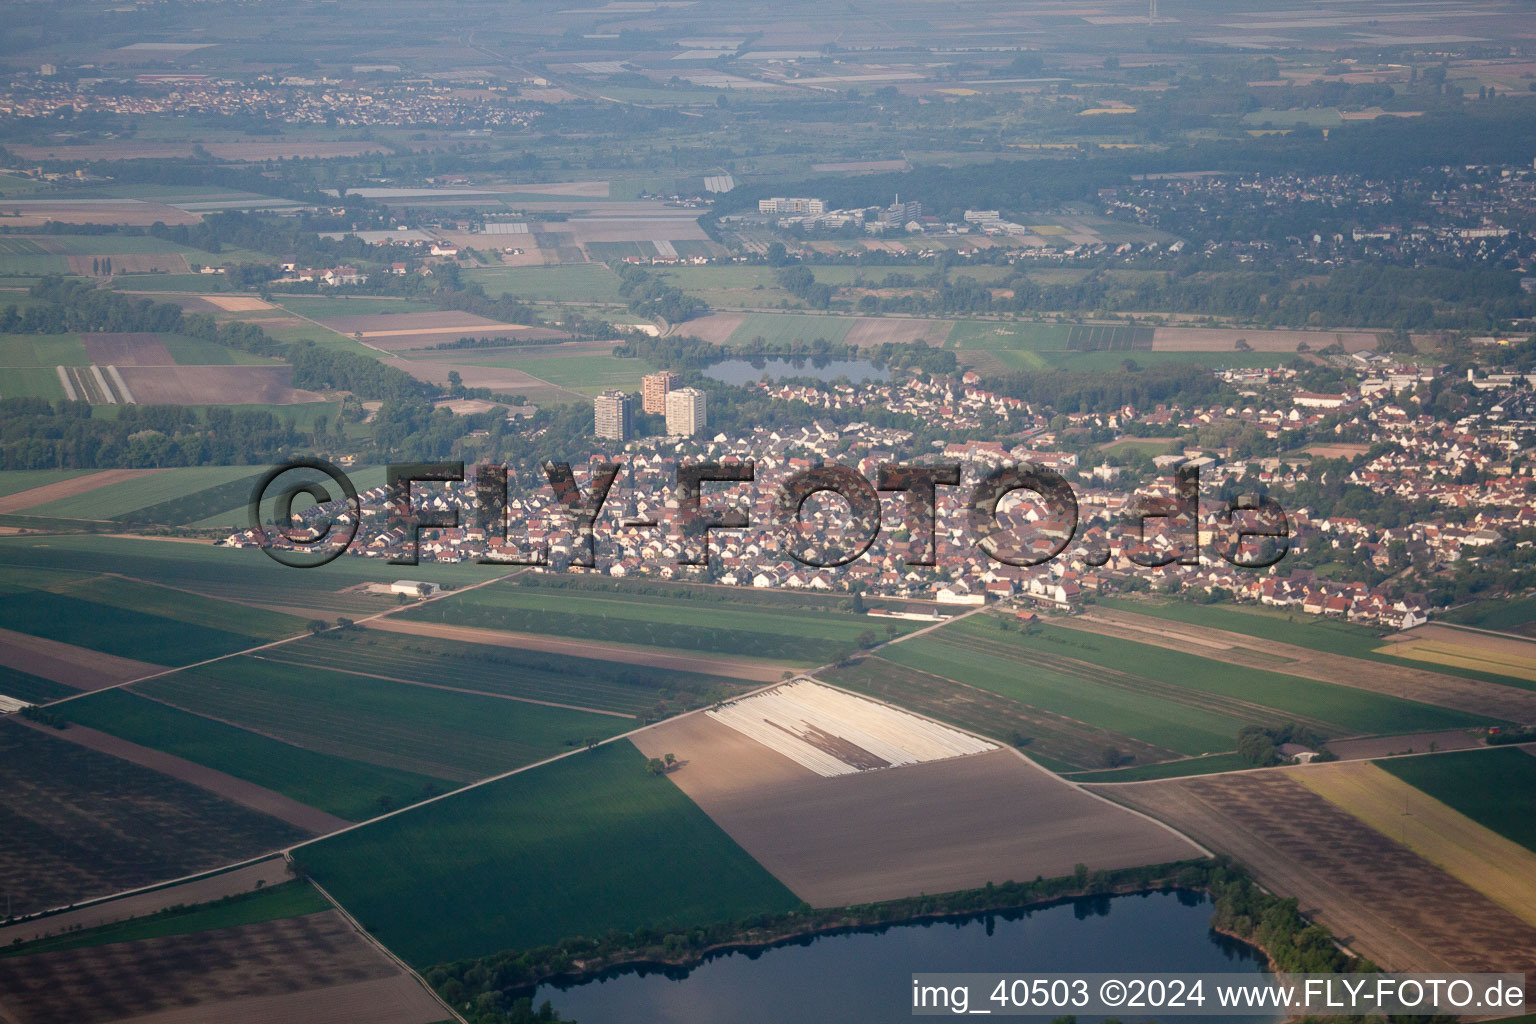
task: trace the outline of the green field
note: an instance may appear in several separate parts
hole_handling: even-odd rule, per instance
[[[1536,624],[1536,596],[1520,599],[1479,602],[1456,609],[1445,616],[1447,621],[1478,628],[1502,631],[1522,632],[1529,635]]]
[[[0,365],[7,367],[41,367],[49,370],[53,375],[53,368],[59,365],[74,366],[85,366],[91,363],[78,334],[59,334],[54,335],[0,335]]]
[[[497,267],[471,270],[463,274],[464,280],[481,283],[492,296],[511,295],[521,299],[534,301],[624,303],[618,291],[619,279],[606,265],[596,263],[545,267]],[[517,236],[506,236],[515,245]]]
[[[1253,669],[1235,670],[1219,662],[1177,652],[1050,626],[1034,635],[1005,630],[997,618],[972,617],[911,641],[883,648],[879,654],[886,660],[980,687],[1022,703],[1193,756],[1230,750],[1242,724],[1278,725],[1292,717],[1306,717],[1332,727],[1335,734],[1375,734],[1451,728],[1479,724],[1473,716],[1390,697]]]
[[[383,564],[382,560],[344,557],[316,569],[300,570],[281,566],[259,550],[227,548],[210,543],[190,543],[103,536],[78,535],[70,536],[0,536],[0,580],[24,568],[98,574],[104,569],[142,580],[161,580],[213,598],[270,605],[288,605],[320,609],[351,616],[396,605],[396,601],[347,589],[364,582],[389,582],[405,577],[400,567]],[[408,578],[451,586],[482,582],[506,574],[504,568],[467,564],[428,563],[410,568]]]
[[[1190,602],[1104,598],[1100,602],[1107,606],[1147,615],[1244,634],[1351,657],[1528,689],[1536,688],[1536,684],[1515,677],[1446,665],[1427,663],[1380,653],[1384,627],[1365,627],[1327,617],[1251,605],[1198,605]],[[1507,607],[1515,609],[1514,618],[1520,614],[1522,602],[1512,602]],[[1525,608],[1536,605],[1535,598]]]
[[[206,466],[169,469],[151,473],[25,509],[27,513],[50,517],[101,520],[124,518],[150,507],[182,502],[199,492],[238,481],[245,481],[264,471],[265,467],[239,466]]]
[[[319,320],[338,317],[398,313],[428,312],[437,308],[429,303],[416,300],[373,297],[344,298],[340,297],[287,295],[274,295],[274,301],[284,308],[299,316]]]
[[[277,361],[201,339],[178,335],[161,335],[162,342],[177,365],[272,365]]]
[[[1063,351],[1067,349],[1071,330],[1071,325],[1047,323],[981,321],[970,320],[956,322],[945,347],[995,352],[1014,351],[1036,352]]]
[[[1463,751],[1414,757],[1391,758],[1375,762],[1377,766],[1488,828],[1536,852],[1536,757],[1512,746],[1495,749]]]
[[[514,352],[504,357],[492,359],[479,358],[463,360],[470,365],[508,367],[526,372],[558,386],[593,396],[610,387],[634,392],[640,388],[640,376],[654,369],[643,360],[617,357],[605,354],[583,355],[579,357],[521,357]],[[431,356],[441,358],[442,352],[431,352]]]
[[[0,497],[7,496],[95,472],[94,470],[11,470],[0,472]]]
[[[62,400],[67,396],[54,367],[9,367],[4,369],[4,380],[0,382],[0,398],[27,397],[41,398],[53,401]]]
[[[361,628],[347,631],[332,631],[285,646],[275,657],[324,669],[343,669],[411,679],[421,682],[519,698],[654,718],[727,698],[741,691],[741,683],[719,677],[651,668],[644,666],[430,638]]]
[[[249,524],[248,501],[259,474],[246,481],[237,481],[188,496],[185,507],[180,510],[158,505],[151,508],[163,508],[166,517],[160,521],[203,529],[242,527]],[[359,493],[384,485],[386,481],[386,467],[382,466],[348,467],[346,474]],[[151,510],[145,509],[133,514],[134,518],[147,516]]]
[[[666,778],[647,775],[644,756],[623,740],[491,783],[294,851],[295,860],[386,945],[417,966],[554,943],[565,937],[649,927],[666,930],[792,910],[800,901],[754,861]]]
[[[320,753],[427,776],[463,782],[489,776],[571,749],[591,737],[606,738],[634,725],[633,720],[365,676],[284,664],[282,647],[258,656],[243,656],[138,684],[134,691]]]
[[[0,950],[0,957],[36,954],[195,933],[308,915],[332,909],[331,905],[308,882],[292,881],[215,902],[188,907],[176,907],[154,915],[117,922],[99,927],[67,933]]]
[[[41,590],[21,588],[0,595],[0,620],[6,628],[107,653],[161,665],[183,665],[254,646],[257,640],[248,634],[212,628],[159,615]],[[221,603],[185,595],[187,599],[182,609],[185,615],[222,613]]]
[[[1080,783],[1115,782],[1130,782],[1201,775],[1246,769],[1254,766],[1237,753],[1222,753],[1200,757],[1196,757],[1153,765],[1137,765],[1123,768],[1094,771],[1065,773],[1072,781]]]
[[[728,344],[739,347],[761,336],[770,346],[787,345],[797,341],[809,343],[817,339],[823,339],[834,344],[842,343],[855,321],[852,317],[782,313],[751,313],[731,335]]]
[[[190,489],[184,494],[116,516],[117,521],[132,524],[188,525],[232,509],[238,509],[242,515],[225,519],[229,524],[246,520],[247,505],[255,487],[266,472],[264,468],[244,467],[246,474],[199,489]]]
[[[72,255],[120,255],[192,253],[196,250],[148,235],[92,234],[88,235],[49,235],[46,240],[49,248],[55,252]]]
[[[672,597],[614,583],[602,586],[556,587],[506,584],[483,588],[405,613],[409,617],[458,625],[584,638],[620,643],[704,651],[777,660],[798,664],[817,664],[833,660],[856,646],[861,635],[894,624],[900,632],[909,632],[913,624],[871,620],[864,616],[838,610],[829,602],[822,608],[765,605],[748,600],[734,600],[730,590],[722,588],[697,597],[684,588]]]
[[[167,752],[283,794],[302,803],[352,821],[362,820],[453,786],[444,780],[323,754],[115,689],[58,705],[55,710],[69,720],[157,750]]]
[[[1245,719],[1165,700],[1158,696],[1100,684],[1083,676],[1030,664],[1027,651],[1016,646],[1017,634],[1004,633],[995,623],[974,617],[913,640],[889,646],[878,652],[886,660],[985,689],[1024,704],[1192,756],[1231,750]],[[1010,644],[1011,649],[981,650],[970,638],[977,636]]]
[[[1491,723],[1474,715],[1395,697],[1254,668],[1228,666],[1218,660],[1136,642],[1048,625],[1039,635],[1018,637],[1021,648],[1067,656],[1108,668],[1173,683],[1191,690],[1248,701],[1277,711],[1281,721],[1286,714],[1316,719],[1335,725],[1346,735],[1381,735],[1485,726]],[[957,626],[962,630],[970,626],[970,620]]]
[[[43,703],[76,693],[74,688],[6,666],[0,666],[0,695],[6,696],[34,703]]]
[[[0,252],[0,275],[9,276],[39,276],[70,273],[66,256],[49,254],[17,254]]]

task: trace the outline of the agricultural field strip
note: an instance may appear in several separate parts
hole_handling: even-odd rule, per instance
[[[1023,657],[1028,657],[1042,680],[1053,678],[1077,682],[1080,691],[1073,696],[1085,702],[1084,708],[1074,712],[1065,706],[1043,707],[1076,718],[1094,709],[1085,703],[1095,695],[1133,712],[1155,709],[1183,708],[1200,715],[1216,715],[1222,723],[1222,731],[1215,734],[1224,743],[1234,742],[1237,730],[1246,721],[1264,721],[1275,717],[1276,711],[1253,703],[1204,693],[1188,687],[1105,668],[1087,661],[1022,649],[1011,644],[972,636],[957,637],[941,633],[924,641],[939,648],[935,658],[940,665],[912,665],[948,678],[935,669],[946,663],[956,672],[979,660],[999,672],[1008,672]],[[1132,694],[1145,705],[1137,709],[1118,694]],[[1180,753],[1201,754],[1213,751],[1182,749]],[[1080,690],[1085,681],[1098,693]],[[912,662],[896,657],[901,665]],[[1142,735],[1145,742],[1158,743]]]
[[[162,670],[112,684],[100,689],[112,689],[125,687],[159,678],[179,672],[192,670],[245,655],[251,655],[285,645],[312,635],[307,632],[279,639],[234,652],[227,653],[186,665]],[[450,593],[459,594],[509,578],[518,574],[514,572],[478,583],[473,583],[451,592],[447,591],[421,599],[415,607],[440,599]],[[381,619],[400,610],[400,605],[357,620],[358,625]],[[79,699],[88,694],[82,693],[59,699],[58,703]]]
[[[1325,665],[1330,655],[1353,660],[1348,668],[1374,678],[1381,670],[1373,666],[1382,665],[1404,670],[1409,678],[1421,682],[1469,680],[1524,689],[1536,689],[1522,680],[1486,671],[1427,671],[1409,663],[1407,659],[1380,652],[1384,641],[1376,630],[1319,617],[1306,617],[1314,621],[1296,622],[1282,612],[1238,606],[1229,607],[1107,599],[1081,619],[1113,626],[1145,630],[1154,636],[1203,637],[1208,641],[1232,645],[1231,657],[1240,658],[1256,653],[1297,663]],[[1392,636],[1407,641],[1428,631],[1448,631],[1448,624],[1436,623]],[[1529,638],[1493,633],[1495,640],[1518,644],[1533,643]]]
[[[320,668],[350,667],[359,671],[398,674],[418,682],[462,682],[467,674],[472,677],[475,692],[521,696],[536,702],[555,703],[557,697],[585,702],[576,709],[583,710],[602,708],[632,717],[655,703],[655,690],[636,692],[642,688],[628,683],[602,681],[575,675],[549,673],[543,669],[492,662],[449,658],[439,649],[408,649],[410,634],[394,634],[375,629],[383,635],[377,643],[355,643],[329,651],[320,642],[300,643],[285,653],[286,658]]]
[[[1245,648],[1293,659],[1280,667],[1284,674],[1376,693],[1418,703],[1453,709],[1497,721],[1536,721],[1536,691],[1359,658],[1231,633],[1232,650],[1222,652],[1222,660],[1246,667],[1270,670],[1273,664],[1247,655]],[[1058,619],[1059,626],[1176,651],[1186,651],[1184,633],[1170,629],[1159,633],[1157,624],[1121,622],[1126,613],[1116,613],[1112,617],[1099,610],[1091,614]],[[1209,634],[1226,631],[1193,627]]]
[[[1008,739],[1008,727],[1012,725],[1028,740],[1032,752],[1079,767],[1099,766],[1105,747],[1112,745],[1141,764],[1175,761],[1185,757],[1182,753],[1018,700],[968,682],[960,681],[875,656],[836,673],[836,683],[913,711],[998,740]],[[861,664],[870,666],[869,672],[861,671]]]
[[[421,687],[314,671],[314,675],[283,675],[277,667],[252,658],[135,686],[132,692],[186,711],[318,753],[431,778],[462,783],[491,775],[511,764],[531,760],[552,749],[616,731],[609,716],[508,702],[491,695],[440,692],[433,698]]]
[[[293,310],[286,306],[282,306],[285,310],[295,317],[336,336],[361,345],[379,354],[386,362],[396,354],[386,349],[370,344],[365,340],[355,339],[350,335],[337,330],[318,320]],[[547,386],[564,391],[558,386],[529,374],[529,377]]]
[[[1280,895],[1298,898],[1300,910],[1329,928],[1344,946],[1391,971],[1536,971],[1536,930],[1474,889],[1295,782],[1285,769],[1091,787],[1124,805],[1145,812],[1244,864],[1266,888]]]
[[[997,749],[996,745],[887,705],[802,679],[749,698],[723,703],[705,714],[825,777],[848,774],[874,767],[907,765]],[[858,749],[846,750],[849,743]]]
[[[1161,700],[1219,713],[1242,720],[1265,721],[1279,715],[1314,728],[1337,732],[1338,725],[1318,717],[1299,714],[1294,711],[1274,708],[1259,702],[1233,697],[1204,689],[1193,683],[1174,683],[1112,668],[1088,660],[1031,649],[1028,655],[1034,664],[1060,672],[1085,678],[1105,686],[1152,695]],[[968,645],[997,658],[1017,657],[1018,649],[1000,641],[982,641],[970,636]]]
[[[586,618],[618,619],[667,625],[690,626],[706,619],[711,627],[774,634],[790,631],[792,635],[836,639],[869,629],[873,620],[851,614],[805,608],[794,608],[782,611],[761,606],[730,608],[717,603],[660,598],[648,595],[622,596],[583,591],[572,593],[533,587],[529,588],[508,588],[478,596],[472,603],[485,607],[545,611],[556,605],[565,605],[558,610]],[[899,629],[906,624],[896,622]]]
[[[256,655],[257,660],[298,667],[323,668],[328,671],[431,689],[460,693],[543,706],[630,719],[636,719],[636,715],[622,712],[565,703],[546,701],[483,690],[452,686],[328,665],[320,664],[310,661],[293,661]]]
[[[307,832],[324,834],[351,822],[302,803],[277,792],[178,756],[150,748],[76,723],[59,734],[58,738],[141,766],[206,790],[222,798],[283,821]],[[22,720],[21,725],[46,730],[47,726]]]
[[[694,650],[590,640],[492,628],[454,626],[433,622],[422,622],[396,617],[378,622],[374,628],[397,633],[517,649],[525,649],[620,663],[637,664],[693,673],[714,675],[751,682],[781,682],[786,663],[762,659],[724,657]]]
[[[1376,649],[1375,653],[1494,673],[1536,683],[1536,642],[1509,636],[1500,637],[1488,633],[1480,637],[1475,634],[1459,635],[1455,631],[1435,625],[1421,626],[1406,634],[1404,639]]]
[[[136,477],[168,471],[159,469],[102,470],[53,482],[0,497],[0,513],[12,513],[34,508],[64,498],[70,497]]]
[[[1142,742],[1186,755],[1199,755],[1231,749],[1242,720],[1194,708],[1168,704],[1149,695],[1097,685],[1090,679],[1038,667],[1026,674],[1018,673],[1018,660],[1007,662],[970,651],[961,645],[921,645],[888,655],[893,661],[946,678],[963,674],[967,681],[1009,698],[1078,721],[1128,735]]]
[[[1291,773],[1293,779],[1388,837],[1393,838],[1531,924],[1536,926],[1536,854],[1481,825],[1370,762],[1354,761],[1306,766]]]

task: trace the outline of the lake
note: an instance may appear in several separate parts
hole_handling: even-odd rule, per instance
[[[827,383],[845,377],[854,384],[889,380],[890,370],[867,360],[832,359],[824,357],[765,357],[755,359],[728,359],[713,364],[703,370],[705,375],[721,382],[738,386],[751,384],[761,379],[765,373],[775,380],[790,378],[813,378]]]
[[[535,1007],[548,999],[561,1014],[582,1024],[782,1024],[787,1021],[835,1021],[839,1024],[874,1024],[911,1019],[911,974],[919,972],[1110,972],[1114,971],[1260,973],[1264,959],[1253,948],[1209,931],[1211,906],[1202,894],[1181,892],[1086,898],[1043,908],[810,937],[767,949],[721,953],[690,969],[629,968],[568,987],[541,985],[534,996]],[[1160,1024],[1215,1019],[1157,1014]]]

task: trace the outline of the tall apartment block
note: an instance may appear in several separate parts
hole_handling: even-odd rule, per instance
[[[630,439],[633,434],[633,400],[627,393],[617,390],[607,390],[594,399],[594,434],[599,438],[623,441]]]
[[[642,410],[648,414],[665,414],[667,393],[677,388],[681,381],[681,375],[667,371],[661,371],[644,375],[642,379]]]
[[[693,436],[703,431],[707,425],[706,396],[703,391],[689,387],[672,390],[666,397],[666,428],[669,435],[686,436]]]

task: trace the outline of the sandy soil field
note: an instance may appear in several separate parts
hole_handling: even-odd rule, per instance
[[[264,310],[276,308],[273,304],[252,296],[226,295],[210,295],[202,297],[205,301],[220,310],[230,312],[247,312]]]
[[[1482,734],[1459,730],[1452,730],[1333,741],[1327,742],[1327,749],[1336,755],[1341,761],[1366,760],[1410,752],[1425,753],[1431,750],[1451,750],[1475,748],[1484,745]]]
[[[0,1008],[22,1024],[99,1024],[130,1021],[136,1024],[250,1024],[302,1020],[316,1024],[423,1024],[444,1019],[444,1008],[413,979],[357,934],[338,912],[328,911],[301,917],[203,932],[0,960]]]
[[[996,745],[923,717],[805,679],[800,679],[761,693],[717,705],[705,714],[820,775],[828,777],[975,754],[997,749]]]
[[[1349,353],[1375,348],[1378,339],[1374,332],[1312,332],[1251,329],[1220,329],[1169,327],[1157,327],[1154,332],[1152,351],[1234,351],[1237,339],[1244,339],[1252,351],[1269,352],[1295,352],[1302,343],[1313,352],[1340,343]]]
[[[172,366],[176,363],[157,334],[150,333],[106,333],[84,335],[82,341],[91,362],[101,365],[132,366]]]
[[[907,344],[922,340],[934,347],[942,347],[953,326],[951,322],[919,319],[889,318],[858,318],[844,339],[847,344],[863,347],[872,347],[889,342]]]
[[[1529,923],[1536,926],[1536,854],[1498,834],[1372,764],[1358,761],[1307,766],[1292,773],[1292,778],[1385,835],[1392,837]]]
[[[681,671],[710,674],[753,682],[776,682],[783,678],[785,667],[774,663],[683,652],[671,652],[592,641],[414,621],[389,616],[369,621],[369,628],[476,643],[562,654]]]
[[[308,806],[276,792],[174,755],[149,748],[78,724],[60,732],[43,725],[19,719],[19,724],[47,732],[69,742],[120,758],[199,787],[231,801],[318,835],[344,828],[351,822]]]
[[[26,941],[77,928],[83,929],[155,913],[176,905],[192,905],[252,891],[260,886],[272,886],[291,879],[284,860],[278,856],[255,864],[177,885],[88,905],[57,914],[0,927],[0,947],[9,946],[16,938]]]
[[[1368,446],[1349,444],[1313,444],[1301,450],[1306,453],[1322,458],[1339,459],[1337,458],[1352,459],[1369,451]]]
[[[687,321],[674,327],[674,333],[694,337],[716,344],[724,344],[746,319],[746,314],[717,313]]]
[[[1099,787],[1106,796],[1165,820],[1213,849],[1234,855],[1271,891],[1298,899],[1300,909],[1326,926],[1353,951],[1392,971],[1510,971],[1536,974],[1536,929],[1456,878],[1296,782],[1287,771],[1266,771]]]
[[[165,471],[160,469],[113,469],[87,474],[0,497],[0,513],[12,513],[39,505],[85,493],[95,489],[145,475]]]
[[[120,367],[120,372],[138,404],[206,405],[211,404],[254,404],[283,405],[322,401],[322,395],[292,387],[292,367],[275,366],[190,366]]]
[[[1536,721],[1536,692],[1413,668],[1358,659],[1271,640],[1114,609],[1096,608],[1091,614],[1058,619],[1060,625],[1177,650],[1192,651],[1236,665],[1259,668],[1456,709],[1501,720]]]
[[[168,670],[161,666],[94,651],[65,643],[0,628],[0,664],[82,690],[93,690]]]
[[[632,737],[647,757],[674,753],[682,763],[669,777],[753,856],[798,895],[815,906],[835,906],[948,891],[1009,880],[1070,874],[1079,861],[1093,870],[1163,862],[1201,855],[1195,846],[1157,824],[1097,800],[1008,750],[834,777],[823,777],[702,714],[676,718]]]
[[[1461,668],[1504,675],[1536,683],[1536,642],[1505,635],[1458,629],[1449,626],[1430,624],[1391,637],[1389,644],[1379,649],[1379,653]]]
[[[108,254],[113,274],[134,273],[152,273],[181,274],[190,273],[190,268],[184,255],[171,253],[153,254]],[[92,261],[103,258],[99,256],[75,254],[67,257],[71,273],[86,276],[104,276],[99,273],[99,268],[93,269]]]

